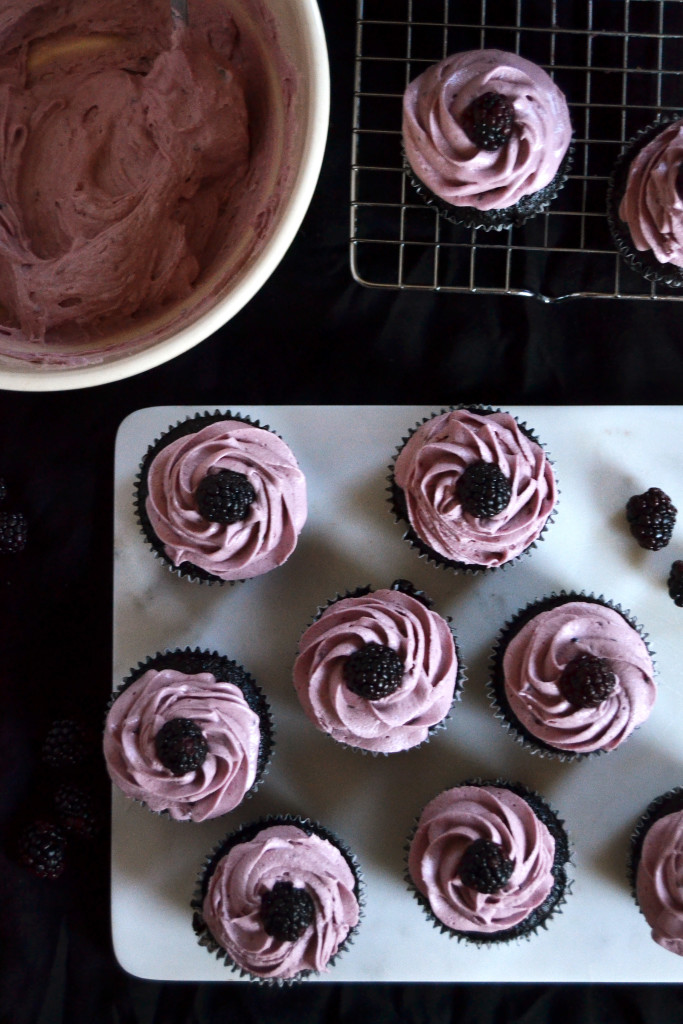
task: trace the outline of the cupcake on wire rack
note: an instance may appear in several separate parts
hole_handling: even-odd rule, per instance
[[[357,859],[333,832],[308,819],[288,815],[267,817],[239,828],[217,846],[202,868],[193,900],[193,927],[200,943],[252,981],[283,985],[328,971],[352,942],[360,922],[363,904],[363,883]]]
[[[135,504],[139,524],[154,553],[179,575],[192,580],[213,583],[232,583],[264,574],[283,564],[293,552],[307,516],[306,480],[291,449],[274,431],[238,413],[200,413],[166,430],[147,450],[136,481]]]
[[[676,787],[652,800],[640,818],[632,834],[629,854],[628,871],[633,896],[651,931],[651,938],[667,951],[683,956],[683,892],[681,886],[681,865],[683,861],[683,788]]]
[[[564,592],[534,601],[517,613],[500,631],[493,649],[489,695],[497,715],[521,744],[534,753],[566,759],[583,758],[619,748],[650,715],[657,693],[654,664],[642,629],[630,615],[600,596]]]
[[[478,945],[502,943],[531,935],[546,924],[564,903],[568,889],[567,865],[570,859],[569,841],[562,822],[542,797],[522,784],[502,780],[486,781],[474,778],[441,793],[427,803],[420,814],[408,843],[406,882],[430,920],[446,934]]]
[[[390,503],[396,520],[407,523],[406,540],[430,561],[441,567],[470,572],[489,570],[511,563],[535,547],[551,521],[559,496],[553,467],[541,443],[525,424],[520,424],[511,414],[486,407],[455,407],[426,418],[405,437],[390,469]]]

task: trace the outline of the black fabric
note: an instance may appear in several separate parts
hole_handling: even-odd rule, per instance
[[[118,424],[131,411],[149,404],[239,405],[243,403],[546,403],[680,403],[683,399],[683,336],[680,304],[579,299],[549,306],[532,299],[366,289],[355,283],[349,271],[348,236],[355,5],[348,0],[320,0],[331,58],[332,106],[329,140],[319,185],[305,221],[290,251],[260,293],[226,326],[194,350],[141,376],[93,389],[52,394],[1,393],[0,400],[0,473],[9,485],[5,507],[23,511],[29,519],[30,540],[24,553],[0,562],[0,1024],[193,1024],[197,1022],[343,1022],[361,1020],[471,1024],[535,1024],[563,1016],[587,1024],[659,1024],[683,1019],[683,996],[678,986],[314,985],[277,993],[229,983],[201,986],[145,982],[126,976],[112,956],[109,926],[108,823],[74,868],[53,884],[34,878],[14,862],[13,846],[22,815],[41,808],[48,781],[39,757],[41,738],[52,719],[76,715],[98,730],[111,681],[112,477],[114,442]],[[106,809],[110,795],[101,767],[91,777]]]

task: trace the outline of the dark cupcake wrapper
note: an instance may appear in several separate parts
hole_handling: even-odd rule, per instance
[[[216,940],[211,933],[203,917],[203,905],[211,877],[221,859],[235,846],[252,840],[265,828],[282,825],[292,825],[298,827],[307,835],[315,835],[329,842],[341,853],[352,872],[355,880],[354,893],[358,904],[359,922],[348,933],[326,966],[332,968],[340,957],[354,941],[364,915],[365,903],[365,885],[359,862],[348,846],[331,830],[319,823],[308,818],[290,814],[264,816],[241,826],[222,839],[207,856],[199,872],[190,905],[193,912],[192,925],[199,943],[239,975],[255,983],[269,987],[287,987],[319,974],[312,969],[304,969],[294,976],[289,978],[262,977],[253,973],[236,962]]]
[[[635,248],[628,226],[619,216],[619,208],[626,186],[631,162],[637,154],[669,125],[683,119],[682,113],[667,115],[661,115],[651,124],[637,132],[626,144],[616,161],[608,183],[606,205],[608,224],[614,242],[621,256],[629,266],[651,282],[674,288],[683,287],[683,268],[659,262],[650,250],[642,251]]]
[[[106,717],[120,695],[149,670],[171,668],[189,675],[201,672],[211,673],[219,681],[232,683],[240,689],[248,706],[260,719],[260,737],[255,780],[243,799],[249,799],[258,791],[268,772],[275,745],[275,730],[270,706],[261,688],[247,671],[235,661],[218,652],[186,647],[160,652],[148,657],[133,668],[110,696],[106,709]],[[168,817],[168,811],[152,812]],[[136,800],[143,806],[149,806],[142,800]]]
[[[335,739],[327,734],[331,740],[343,748],[359,752],[363,755],[374,757],[388,757],[417,750],[426,745],[434,735],[446,729],[452,715],[455,704],[461,700],[467,678],[466,669],[463,663],[459,641],[453,628],[451,616],[441,616],[448,625],[452,636],[458,666],[453,697],[449,711],[440,721],[429,728],[425,739],[420,743],[401,751],[393,752],[370,750]],[[318,621],[326,610],[343,599],[366,596],[376,589],[369,585],[365,585],[335,595],[318,608],[304,630],[308,629],[314,622]],[[431,611],[433,602],[425,592],[414,587],[410,581],[403,579],[397,579],[386,589],[398,589],[422,602]]]
[[[656,797],[651,801],[636,823],[630,840],[627,863],[627,874],[632,897],[638,905],[637,892],[636,888],[638,867],[640,862],[644,841],[650,828],[657,821],[670,814],[683,811],[683,786],[675,787]]]
[[[216,410],[212,412],[198,412],[168,428],[149,445],[140,465],[134,488],[134,509],[138,524],[153,554],[158,558],[176,575],[194,582],[222,585],[233,585],[244,580],[226,580],[196,565],[190,561],[185,561],[176,566],[166,553],[164,546],[156,535],[146,511],[146,501],[148,494],[147,477],[150,466],[155,456],[171,443],[179,439],[196,433],[205,427],[217,422],[236,421],[274,433],[270,427],[243,414]]]
[[[502,413],[506,410],[483,405],[470,405],[466,404],[445,407],[424,417],[410,428],[397,447],[391,463],[388,468],[387,485],[389,507],[396,523],[404,523],[406,527],[403,538],[426,561],[438,568],[463,574],[476,575],[505,570],[531,554],[544,538],[547,530],[554,521],[559,504],[560,492],[559,484],[556,477],[557,499],[538,537],[521,552],[500,565],[484,565],[464,562],[447,558],[429,546],[418,534],[410,522],[404,492],[395,482],[395,466],[398,457],[412,435],[424,424],[440,415],[459,410],[464,410],[483,415]],[[545,446],[533,430],[515,418],[517,424],[520,430],[527,438],[541,447],[554,472],[554,464]]]
[[[579,591],[560,591],[532,601],[516,613],[503,626],[495,639],[489,665],[489,679],[487,685],[487,695],[496,717],[503,722],[511,736],[523,747],[533,754],[565,762],[586,760],[612,752],[604,750],[585,752],[566,751],[553,747],[534,736],[516,717],[507,699],[504,682],[503,659],[508,643],[526,624],[539,614],[573,601],[597,604],[617,612],[638,634],[645,644],[654,667],[654,657],[649,644],[649,638],[638,621],[626,609],[602,596]]]
[[[530,219],[545,211],[566,183],[573,162],[574,146],[570,144],[553,179],[544,187],[529,195],[521,197],[515,204],[502,208],[483,211],[471,206],[456,206],[449,203],[435,193],[421,180],[412,167],[407,157],[403,151],[403,167],[413,188],[425,204],[434,208],[442,218],[458,226],[489,231],[499,231],[514,227],[520,227]]]
[[[434,913],[428,899],[417,887],[410,874],[408,863],[409,852],[417,830],[422,812],[416,817],[404,848],[405,860],[404,878],[408,889],[413,895],[427,917],[442,934],[481,947],[507,943],[521,938],[529,939],[541,928],[546,928],[551,918],[560,911],[572,889],[566,866],[572,862],[572,849],[564,821],[542,796],[522,783],[499,779],[486,780],[478,777],[457,783],[452,788],[467,786],[505,788],[525,800],[536,816],[548,829],[555,842],[555,857],[551,871],[554,879],[553,887],[544,901],[516,926],[488,934],[452,929],[439,920]]]

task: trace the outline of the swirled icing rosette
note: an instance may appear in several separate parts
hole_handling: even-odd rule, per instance
[[[514,735],[530,750],[549,756],[571,759],[612,751],[623,744],[650,716],[657,694],[654,663],[640,626],[626,613],[603,598],[582,594],[563,593],[532,602],[503,627],[496,641],[492,658],[489,694],[494,707]]]
[[[544,69],[516,54],[492,49],[455,53],[428,68],[408,85],[403,98],[402,134],[405,157],[417,188],[445,217],[468,226],[500,229],[521,223],[546,207],[566,180],[572,130],[568,107],[564,95]]]
[[[430,607],[431,601],[405,581],[396,581],[391,588],[376,589],[365,588],[331,602],[302,634],[293,671],[294,687],[305,714],[316,727],[342,744],[379,755],[411,749],[425,742],[436,727],[442,726],[461,690],[462,670],[456,642],[449,623]]]
[[[358,861],[336,836],[318,823],[295,816],[271,816],[243,826],[217,846],[202,870],[192,902],[194,913],[193,926],[200,942],[240,973],[262,983],[284,985],[329,970],[354,938],[362,915],[363,885]]]
[[[306,480],[289,445],[271,430],[234,413],[199,414],[168,430],[147,450],[136,485],[136,509],[140,524],[155,553],[180,575],[207,582],[233,582],[259,576],[283,564],[294,551],[307,516]]]
[[[683,159],[683,118],[661,118],[641,131],[628,142],[616,164],[609,183],[607,199],[608,221],[613,238],[621,254],[629,265],[649,280],[675,287],[683,287],[683,175],[680,170]]]
[[[570,858],[569,842],[562,822],[538,794],[519,784],[499,780],[493,781],[471,780],[440,793],[423,808],[408,843],[406,881],[427,914],[445,933],[477,944],[503,942],[532,934],[540,925],[544,925],[564,902],[568,884],[566,865]]]
[[[678,787],[655,798],[638,821],[631,840],[629,863],[629,872],[633,896],[651,931],[651,939],[668,951],[683,957],[683,791]]]
[[[480,407],[462,407],[436,413],[417,426],[401,445],[390,472],[390,498],[396,519],[409,523],[405,538],[430,560],[443,567],[473,572],[505,566],[530,550],[542,536],[557,506],[558,492],[553,467],[543,448],[530,431],[507,412]]]
[[[136,667],[113,697],[106,718],[103,742],[105,762],[112,782],[128,797],[176,820],[198,822],[231,812],[259,787],[272,754],[273,732],[269,707],[260,689],[244,669],[231,660],[216,653],[189,649],[162,652]]]

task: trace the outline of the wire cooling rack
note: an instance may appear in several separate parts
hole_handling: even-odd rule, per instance
[[[605,212],[608,177],[625,141],[661,114],[683,110],[683,0],[357,0],[356,67],[352,151],[350,259],[354,279],[371,287],[526,295],[550,302],[577,296],[682,300],[683,291],[645,281],[618,256],[608,230]],[[480,47],[515,51],[547,69],[568,98],[574,130],[574,162],[568,182],[547,211],[518,228],[487,232],[454,226],[421,202],[404,173],[401,146],[402,95],[408,82],[431,64],[454,52]]]

